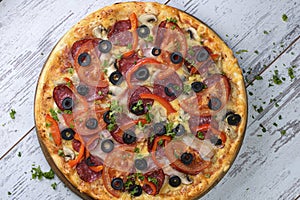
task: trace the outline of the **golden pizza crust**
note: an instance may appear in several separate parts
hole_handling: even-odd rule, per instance
[[[87,183],[80,179],[75,170],[69,167],[62,157],[57,155],[58,148],[49,137],[47,129],[45,125],[45,116],[54,105],[54,101],[52,97],[53,88],[61,81],[63,77],[69,77],[73,76],[66,72],[69,63],[63,62],[61,58],[64,52],[68,52],[74,42],[81,39],[93,37],[93,29],[99,26],[108,27],[112,26],[116,21],[127,19],[130,13],[134,11],[138,17],[144,13],[153,14],[158,18],[157,23],[171,17],[177,19],[179,27],[184,28],[192,27],[196,29],[198,34],[204,36],[205,40],[204,44],[216,53],[221,53],[223,58],[223,71],[230,80],[231,86],[230,105],[235,111],[241,115],[242,120],[237,130],[237,137],[233,140],[227,141],[225,147],[220,154],[224,157],[221,163],[215,163],[214,167],[216,170],[208,179],[203,172],[193,177],[195,181],[190,185],[182,185],[175,189],[170,187],[165,189],[166,193],[159,194],[155,196],[147,195],[145,192],[140,196],[134,199],[168,199],[172,200],[179,199],[191,199],[199,197],[208,191],[208,189],[218,182],[228,170],[231,164],[235,158],[242,142],[247,119],[247,104],[245,88],[242,73],[232,52],[220,38],[210,29],[198,20],[191,16],[174,8],[156,3],[144,3],[132,2],[130,3],[121,3],[103,8],[91,14],[71,28],[63,37],[54,48],[47,61],[40,76],[36,92],[35,103],[35,119],[38,136],[40,141],[44,144],[60,172],[68,179],[68,181],[82,192],[86,193],[96,199],[117,199],[109,194],[103,186],[101,178],[91,183]],[[124,193],[121,199],[132,199],[128,193]]]

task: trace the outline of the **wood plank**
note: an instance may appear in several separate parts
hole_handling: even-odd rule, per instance
[[[1,143],[0,158],[11,147],[29,130],[34,126],[33,109],[34,97],[36,85],[40,72],[47,57],[58,40],[76,23],[86,15],[104,6],[119,2],[121,0],[116,0],[108,2],[98,1],[83,1],[79,3],[74,1],[65,2],[57,0],[52,0],[45,2],[41,0],[37,1],[18,0],[16,1],[2,1],[0,4],[0,19],[6,19],[0,21],[0,47],[1,58],[0,63],[0,86],[1,99],[0,110],[0,127],[0,139]],[[16,119],[12,120],[9,115],[11,109],[16,109]],[[165,0],[157,0],[157,2],[165,3]]]
[[[187,1],[183,0],[173,0],[168,4],[190,13],[203,21],[216,31],[233,50],[233,53],[243,49],[248,51],[248,53],[236,54],[239,60],[239,62],[245,73],[246,79],[250,82],[268,66],[292,43],[299,39],[300,31],[299,20],[300,22],[299,1],[295,0],[279,1],[273,0],[269,1],[253,0],[255,1],[232,0],[215,1],[201,0],[191,0]],[[288,21],[284,22],[282,18],[283,13],[288,16]],[[269,34],[264,34],[265,30]],[[258,54],[254,53],[256,50]],[[251,72],[250,74],[245,72]]]
[[[253,96],[249,96],[249,117],[246,135],[242,148],[234,164],[225,177],[204,199],[254,199],[276,199],[280,200],[291,199],[295,199],[300,193],[300,172],[298,168],[300,165],[300,156],[298,152],[300,141],[300,121],[299,117],[300,107],[300,44],[300,39],[267,70],[262,74],[263,80],[256,80],[253,85],[248,87],[248,90],[253,92]],[[287,78],[282,84],[269,87],[270,80],[274,74],[274,70],[278,70],[279,76]],[[287,67],[296,66],[294,70],[295,79],[291,80],[287,73]],[[253,109],[253,105],[262,106],[263,110],[260,114]],[[276,102],[269,103],[271,99],[276,99]],[[261,125],[267,129],[263,133]],[[286,131],[285,136],[280,133],[284,130]],[[290,54],[293,51],[298,53],[294,55]]]

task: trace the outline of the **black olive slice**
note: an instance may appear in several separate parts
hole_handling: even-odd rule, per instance
[[[112,118],[114,117],[114,113],[113,115],[111,110],[109,110],[107,111],[103,114],[103,119],[106,124],[108,124],[112,123]]]
[[[231,114],[227,117],[227,121],[229,125],[237,126],[240,122],[241,120],[241,116],[238,114]]]
[[[139,37],[144,38],[148,37],[148,36],[150,33],[150,29],[145,25],[141,25],[141,26],[137,28],[137,32]]]
[[[99,51],[103,53],[107,53],[111,51],[112,47],[112,43],[110,41],[106,40],[103,40],[99,42],[98,47]]]
[[[148,166],[147,161],[143,158],[139,158],[141,159],[136,159],[134,163],[135,164],[135,168],[139,170],[143,170],[147,169]]]
[[[122,190],[124,186],[123,180],[120,178],[114,178],[111,182],[111,187],[116,190]]]
[[[171,83],[169,83],[164,89],[165,94],[170,97],[175,96],[176,96],[176,91],[179,90],[179,86],[175,84]]]
[[[192,163],[193,159],[193,155],[190,153],[186,152],[182,154],[181,157],[181,162],[186,165],[190,165]]]
[[[220,109],[222,105],[221,101],[217,98],[216,97],[212,97],[212,99],[211,97],[208,103],[209,110],[210,109],[216,111]]]
[[[78,85],[76,89],[79,94],[83,96],[86,96],[88,94],[89,90],[89,88],[85,85]]]
[[[137,102],[132,104],[131,105],[129,110],[131,110],[129,111],[136,115],[141,115],[145,113],[145,109],[143,104],[140,104]]]
[[[197,93],[202,91],[205,87],[205,84],[201,82],[197,81],[195,83],[194,81],[191,85],[192,90]]]
[[[154,133],[159,136],[161,136],[165,134],[166,132],[166,127],[163,123],[159,122],[160,123],[155,123],[154,126]]]
[[[87,157],[89,158],[86,158],[85,163],[89,166],[95,166],[95,163],[92,162],[91,157]]]
[[[74,138],[75,132],[73,129],[69,128],[65,128],[65,129],[61,131],[61,135],[64,140],[72,140]]]
[[[89,118],[86,122],[86,124],[85,124],[87,128],[93,130],[91,129],[96,129],[98,127],[98,123],[97,119],[93,118]]]
[[[216,136],[212,136],[210,139],[210,142],[215,145],[218,146],[218,145],[222,145],[222,140]]]
[[[78,64],[81,66],[85,67],[89,65],[90,65],[91,61],[91,56],[87,53],[85,52],[83,53],[78,56]]]
[[[209,56],[209,54],[205,48],[202,48],[197,52],[196,59],[198,62],[203,62],[207,60]]]
[[[173,130],[175,132],[176,136],[180,136],[184,134],[186,130],[185,129],[183,125],[182,124],[178,124]]]
[[[122,74],[118,71],[113,71],[115,72],[112,72],[109,78],[110,82],[114,85],[120,85],[122,83],[123,79],[123,78]]]
[[[174,175],[170,177],[169,180],[169,185],[173,187],[177,187],[181,184],[181,180],[180,177],[179,177],[175,175]]]
[[[142,187],[139,185],[133,185],[129,187],[129,191],[131,195],[136,197],[141,195],[143,190],[142,191]]]
[[[161,49],[157,47],[153,47],[152,51],[151,52],[153,56],[159,56],[161,53]]]
[[[132,130],[129,130],[125,131],[122,137],[124,143],[128,144],[132,144],[132,143],[136,142],[136,135]]]
[[[183,59],[182,54],[179,52],[174,52],[170,55],[170,59],[172,63],[177,64],[181,63]]]
[[[101,150],[106,153],[107,153],[111,152],[114,148],[114,142],[110,139],[106,139],[102,141],[101,144]]]
[[[72,98],[68,97],[67,97],[63,99],[62,103],[62,107],[66,110],[72,110],[73,106],[74,106],[74,102]]]
[[[136,70],[134,74],[135,74],[136,79],[141,80],[139,81],[144,81],[148,79],[149,75],[150,74],[148,69],[146,68],[148,67],[141,67],[137,70]]]

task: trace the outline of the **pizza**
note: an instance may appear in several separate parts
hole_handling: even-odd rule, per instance
[[[38,138],[47,159],[60,178],[84,198],[99,199],[191,199],[201,197],[220,180],[231,165],[237,154],[242,142],[247,118],[247,101],[242,73],[237,61],[229,47],[207,26],[195,18],[177,9],[156,3],[129,2],[115,4],[101,9],[91,14],[79,22],[66,33],[54,48],[45,64],[40,76],[35,97],[35,119]]]

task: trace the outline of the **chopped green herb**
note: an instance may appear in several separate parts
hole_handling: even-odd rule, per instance
[[[262,132],[266,132],[266,128],[261,124],[258,125],[262,128]]]
[[[282,130],[280,131],[281,135],[285,135],[286,134],[286,130]]]
[[[46,121],[46,127],[51,127],[52,124],[51,123],[47,123]]]
[[[59,149],[58,151],[58,155],[62,157],[64,156],[64,153],[62,149]]]
[[[72,110],[64,110],[63,112],[66,114],[72,114]]]
[[[188,52],[189,55],[194,56],[195,55],[195,51],[193,49],[189,49]]]
[[[21,157],[22,155],[22,153],[20,152],[18,152],[18,157]]]
[[[150,139],[150,143],[152,143],[154,139],[154,135],[151,135]]]
[[[132,186],[134,184],[132,180],[130,180],[130,177],[126,177],[128,178],[126,182],[125,183],[125,189],[128,190],[130,186]]]
[[[263,80],[263,77],[259,75],[256,75],[255,78],[257,80]]]
[[[239,54],[248,52],[248,50],[243,49],[238,51],[237,50],[236,54]]]
[[[191,85],[186,85],[186,83],[183,87],[183,93],[187,95],[191,92]]]
[[[174,25],[170,28],[173,30],[175,30],[176,26]]]
[[[130,42],[127,46],[127,48],[131,50],[132,48],[132,44]]]
[[[117,59],[121,59],[122,58],[122,54],[117,54],[116,57]]]
[[[291,67],[289,68],[288,69],[288,74],[291,80],[295,78],[294,71],[292,67]]]
[[[149,112],[148,111],[145,115],[147,122],[148,123],[150,123],[154,117],[155,116],[151,113]]]
[[[40,166],[36,167],[33,167],[31,171],[32,175],[32,179],[34,179],[39,178],[37,179],[41,180],[43,176],[44,177],[47,179],[53,179],[54,177],[54,173],[52,169],[51,168],[49,172],[43,172],[40,167]]]
[[[11,119],[15,119],[15,117],[16,111],[13,109],[11,109],[9,114],[10,114]]]
[[[276,101],[275,106],[275,107],[279,107],[279,105]]]
[[[148,179],[148,181],[154,183],[156,186],[158,184],[158,180],[156,178],[152,177],[149,176]]]
[[[136,173],[136,177],[141,180],[143,181],[145,177],[144,177],[142,173]]]
[[[258,134],[257,137],[262,137],[262,134]]]
[[[138,187],[134,187],[132,191],[130,191],[131,196],[134,196],[137,192],[138,194]]]
[[[152,35],[149,35],[148,37],[144,39],[146,42],[153,42],[153,40],[154,40]]]
[[[255,54],[259,54],[258,50],[255,50],[254,52]]]
[[[108,67],[109,63],[108,60],[104,60],[103,63],[103,67]]]
[[[211,176],[211,174],[208,174],[208,173],[204,175],[206,178],[210,178]]]
[[[50,113],[53,119],[57,121],[59,121],[57,114],[57,112],[53,109],[51,107],[50,112]]]
[[[278,85],[282,84],[282,80],[279,78],[278,74],[278,70],[274,70],[275,74],[273,76],[273,82]]]
[[[279,120],[282,120],[282,115],[279,115],[278,119],[279,117]]]
[[[263,107],[261,105],[257,110],[258,114],[259,113],[263,112]]]
[[[55,182],[51,184],[51,186],[55,191],[57,187],[57,183]]]
[[[176,24],[177,23],[177,19],[175,18],[171,18],[173,17],[165,19],[168,21],[166,22],[172,22]]]
[[[123,109],[122,106],[119,105],[117,100],[114,100],[111,102],[110,109],[112,112],[113,110],[112,115],[115,111],[115,113],[121,113]]]
[[[197,133],[197,137],[200,139],[204,139],[204,135],[203,132],[199,131]]]
[[[144,127],[143,123],[140,121],[139,121],[137,125],[140,130],[142,130]]]
[[[285,14],[282,15],[282,20],[285,22],[287,22],[288,18],[289,17]]]
[[[110,124],[107,126],[107,130],[110,131],[114,130],[116,124]]]
[[[269,34],[269,32],[265,30],[264,31],[263,33],[265,34]]]
[[[158,142],[158,145],[162,146],[164,141],[162,140],[164,139],[160,139]]]
[[[8,193],[8,195],[11,195],[12,194],[9,190]]]
[[[250,90],[249,92],[249,95],[252,96],[253,96],[253,94]]]
[[[275,121],[273,124],[276,128],[278,125]]]
[[[140,149],[137,147],[135,147],[134,152],[136,153],[140,153]]]
[[[74,68],[70,67],[69,69],[68,67],[68,74],[69,72],[72,76],[74,73]]]

